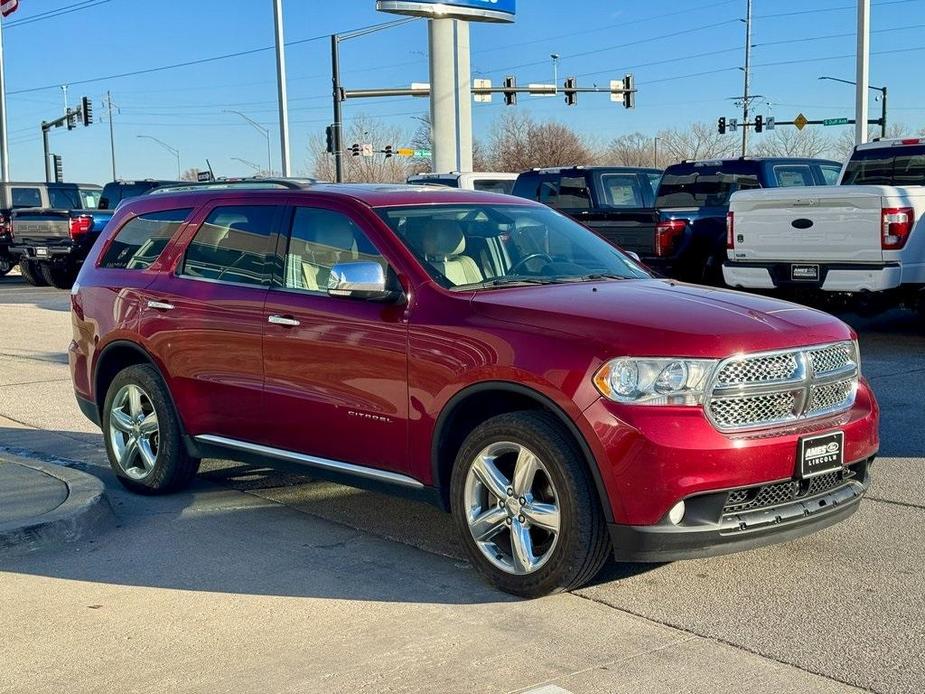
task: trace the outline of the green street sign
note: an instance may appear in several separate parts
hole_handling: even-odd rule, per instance
[[[843,118],[839,118],[823,119],[823,126],[847,125],[849,120],[848,118],[841,117]]]
[[[431,150],[423,149],[416,149],[413,156],[421,158],[431,157],[432,155]]]

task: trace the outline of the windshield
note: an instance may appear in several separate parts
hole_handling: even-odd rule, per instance
[[[730,197],[734,191],[758,188],[759,182],[756,174],[733,171],[717,166],[710,167],[701,166],[694,170],[666,171],[659,184],[656,202],[656,207],[664,208],[705,207],[720,207],[728,205]]]
[[[925,185],[925,144],[916,146],[887,147],[859,150],[854,153],[847,165],[842,182],[843,185],[893,185],[897,186],[916,185]]]
[[[85,209],[94,209],[98,208],[101,195],[101,189],[88,189],[80,188],[79,191],[80,198],[82,202],[82,207]]]
[[[470,204],[383,208],[376,211],[418,259],[430,275],[441,285],[448,288],[490,288],[522,284],[541,284],[609,279],[632,279],[649,277],[647,272],[617,249],[574,221],[548,208],[528,206]]]

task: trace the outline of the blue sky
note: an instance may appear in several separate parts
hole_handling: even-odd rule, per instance
[[[43,179],[39,122],[63,114],[62,84],[68,84],[71,105],[82,95],[92,96],[97,123],[88,128],[53,130],[51,150],[63,156],[66,179],[101,183],[111,178],[108,123],[104,121],[103,96],[108,88],[119,108],[114,117],[118,173],[121,178],[176,176],[176,159],[156,144],[137,135],[155,136],[180,150],[183,168],[204,167],[207,157],[218,175],[245,175],[251,170],[232,156],[260,164],[267,160],[264,135],[226,109],[239,109],[271,129],[274,169],[279,166],[274,51],[261,49],[247,55],[129,77],[99,78],[273,45],[273,21],[271,0],[84,0],[86,8],[41,21],[24,21],[39,14],[77,4],[79,0],[21,0],[21,9],[4,21],[3,37],[9,112],[11,174],[18,180]],[[741,93],[745,0],[651,0],[643,4],[612,0],[519,0],[517,22],[510,25],[472,25],[472,73],[498,81],[513,73],[521,84],[552,81],[551,52],[560,54],[560,79],[576,74],[580,86],[604,85],[630,71],[637,75],[637,109],[629,112],[602,95],[580,95],[577,107],[567,107],[559,98],[521,97],[518,107],[538,117],[556,118],[603,141],[636,130],[652,134],[662,128],[736,115],[728,97]],[[753,92],[767,97],[757,110],[787,121],[801,111],[811,118],[853,115],[853,87],[816,80],[822,74],[854,79],[854,0],[754,0]],[[286,41],[303,41],[287,48],[293,169],[300,173],[309,167],[305,143],[331,121],[329,35],[390,19],[374,10],[375,0],[284,0]],[[920,40],[925,24],[925,0],[872,0],[871,83],[890,87],[890,120],[918,129],[925,126],[925,95],[919,74],[925,49]],[[347,88],[394,86],[427,81],[426,24],[420,21],[342,44],[343,81]],[[413,132],[416,116],[428,110],[426,99],[397,98],[346,102],[345,119],[364,112]],[[497,96],[492,104],[473,104],[476,139],[506,107]]]

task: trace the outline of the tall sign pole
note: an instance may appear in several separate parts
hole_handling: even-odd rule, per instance
[[[750,64],[751,42],[752,16],[752,0],[747,0],[746,27],[745,57],[744,64],[744,79],[742,143],[742,156],[747,155],[748,139],[748,129],[750,98]]]
[[[0,21],[0,181],[2,189],[0,196],[4,208],[9,208],[8,199],[7,184],[10,180],[7,123],[7,114],[5,84],[5,74],[2,37],[2,21]]]
[[[868,94],[869,72],[869,36],[870,0],[858,0],[857,37],[856,103],[855,128],[855,144],[862,144],[867,141],[868,121]]]
[[[432,171],[443,172],[458,170],[456,139],[458,125],[457,118],[456,69],[454,20],[450,18],[440,17],[429,20],[429,51],[431,92],[430,101],[432,136]]]
[[[455,31],[455,63],[456,100],[457,116],[456,150],[457,169],[466,172],[473,171],[472,115],[471,77],[470,56],[469,23],[464,21],[453,20]]]
[[[282,0],[273,0],[274,8],[278,94],[279,120],[280,126],[281,166],[283,176],[288,178],[291,174],[289,147],[288,101],[287,96],[284,36],[283,27]]]

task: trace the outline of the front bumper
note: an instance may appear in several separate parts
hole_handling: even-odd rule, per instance
[[[732,493],[746,490],[730,490],[687,498],[688,510],[681,524],[675,526],[666,520],[656,525],[642,526],[611,524],[609,528],[616,560],[632,562],[659,562],[715,556],[792,540],[828,527],[847,518],[856,511],[869,485],[869,469],[872,457],[846,467],[851,476],[835,487],[815,494],[811,493],[775,504],[746,509],[737,509],[729,504]]]
[[[830,263],[816,263],[810,261],[798,264],[819,266],[819,279],[811,281],[793,280],[790,275],[792,263],[727,262],[723,266],[723,275],[725,283],[732,288],[767,289],[783,288],[792,289],[815,289],[828,292],[871,292],[884,291],[901,286],[903,279],[902,267],[898,264],[866,265]]]

